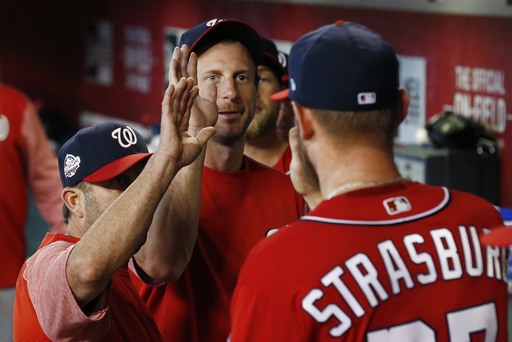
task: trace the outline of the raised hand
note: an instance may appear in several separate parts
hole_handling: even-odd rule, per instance
[[[186,78],[182,77],[176,84],[170,83],[165,93],[162,103],[162,108],[161,129],[159,146],[156,153],[165,153],[176,162],[176,167],[180,168],[193,162],[200,153],[207,140],[215,133],[215,129],[211,126],[202,128],[195,137],[190,135],[188,131],[192,105],[200,90],[195,86],[192,78]]]
[[[292,160],[290,164],[290,174],[291,180],[296,191],[302,195],[306,201],[310,209],[314,209],[323,199],[320,190],[318,178],[312,167],[307,165],[308,161],[304,153],[300,148],[299,144],[298,127],[292,127],[289,132],[289,142],[292,153]]]
[[[216,103],[216,87],[213,83],[205,87],[199,89],[199,95],[195,100],[192,108],[188,131],[192,134],[196,134],[203,128],[209,126],[214,126],[217,120],[217,115],[218,109]],[[181,48],[177,47],[174,49],[169,71],[169,82],[175,84],[183,77],[191,77],[197,86],[198,83],[197,74],[197,56],[194,52],[190,53],[188,45],[183,45]]]

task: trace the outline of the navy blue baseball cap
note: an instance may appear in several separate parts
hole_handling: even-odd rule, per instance
[[[284,83],[283,80],[286,74],[286,57],[283,56],[283,53],[278,50],[275,43],[271,40],[265,37],[262,37],[264,45],[264,56],[263,60],[260,64],[266,66],[272,70],[279,80],[280,82]]]
[[[279,50],[278,53],[278,57],[279,61],[283,67],[284,71],[284,73],[282,77],[281,78],[282,83],[284,84],[288,84],[289,80],[288,69],[288,62],[289,56],[288,54],[284,52]]]
[[[153,154],[148,152],[148,148],[143,138],[139,133],[129,126],[113,122],[108,122],[89,127],[82,128],[61,147],[58,154],[59,167],[61,180],[63,187],[69,187],[83,180],[91,183],[104,181],[115,177],[128,169],[140,161],[148,158]]]
[[[264,50],[262,39],[256,30],[244,22],[234,19],[210,19],[184,32],[180,38],[179,46],[185,44],[189,46],[191,51],[199,55],[212,46],[223,40],[231,40],[238,41],[246,47],[256,64],[259,64],[263,60]]]
[[[304,106],[316,109],[344,111],[365,111],[386,108],[392,104],[398,99],[399,91],[399,63],[394,49],[381,36],[364,26],[354,23],[340,20],[334,24],[323,26],[299,38],[293,45],[290,51],[288,69],[290,81],[290,88],[271,96],[275,100],[282,100],[288,98]]]

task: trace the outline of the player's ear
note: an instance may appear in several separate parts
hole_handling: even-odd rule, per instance
[[[314,135],[314,130],[312,114],[313,114],[311,109],[303,106],[296,102],[292,101],[292,105],[295,117],[295,122],[299,129],[299,133],[301,136],[302,140],[307,140],[311,139]]]
[[[61,198],[71,213],[79,218],[84,218],[84,212],[83,208],[84,204],[84,196],[83,191],[75,187],[65,187],[61,193]]]
[[[406,117],[408,112],[409,102],[409,94],[406,90],[401,88],[400,90],[399,88],[399,102],[398,106],[399,106],[398,110],[400,111],[399,121],[398,124],[402,123],[403,121]]]

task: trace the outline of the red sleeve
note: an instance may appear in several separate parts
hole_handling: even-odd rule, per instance
[[[22,126],[22,132],[26,145],[27,175],[29,187],[34,197],[38,209],[44,219],[50,226],[52,232],[59,233],[65,233],[65,227],[62,212],[62,201],[60,197],[62,188],[59,175],[57,159],[37,113],[35,106],[27,99],[27,106],[25,110]]]
[[[55,242],[38,251],[35,255],[27,260],[23,276],[26,281],[29,295],[42,329],[52,340],[58,340],[72,335],[94,340],[104,338],[112,321],[110,315],[106,315],[110,291],[105,291],[98,297],[92,314],[86,315],[79,306],[68,284],[66,273],[66,263],[74,245],[66,242]],[[45,283],[52,286],[40,286]]]

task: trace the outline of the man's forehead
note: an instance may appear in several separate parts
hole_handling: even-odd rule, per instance
[[[197,73],[199,80],[203,76],[211,74],[214,75],[228,75],[251,74],[256,74],[255,68],[247,65],[241,65],[238,67],[232,63],[226,63],[214,62],[212,63],[208,63],[201,68],[198,63]]]
[[[209,66],[204,63],[210,64],[217,63],[220,65],[227,63],[234,63],[245,64],[249,68],[255,67],[255,63],[246,47],[238,41],[222,41],[213,45],[198,56],[198,68],[206,68]]]
[[[258,72],[266,72],[271,73],[275,76],[277,77],[277,76],[272,68],[265,65],[258,65]]]

